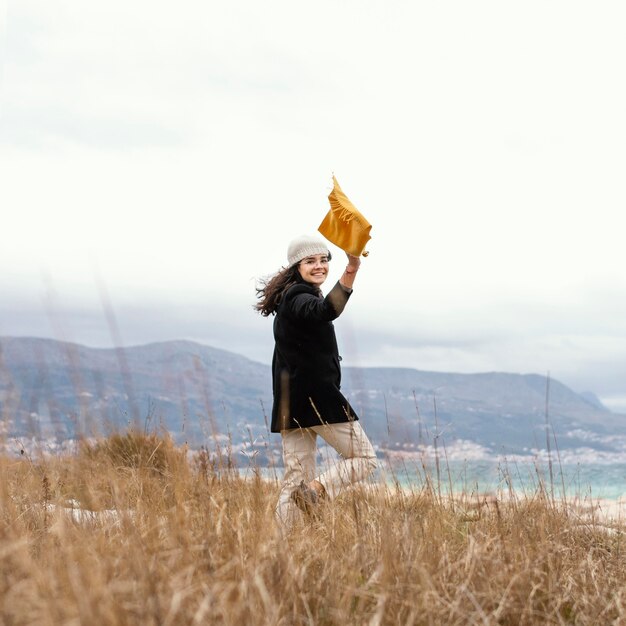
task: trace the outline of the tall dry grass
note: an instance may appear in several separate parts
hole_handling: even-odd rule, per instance
[[[611,531],[593,522],[584,523],[543,494],[475,508],[469,499],[441,500],[432,487],[409,493],[396,489],[355,489],[321,510],[319,520],[305,520],[284,538],[278,533],[272,515],[279,485],[259,478],[243,479],[234,471],[219,471],[205,454],[192,458],[166,438],[130,433],[82,446],[76,455],[62,458],[0,459],[0,624],[88,624],[92,625],[257,624],[626,624],[626,571],[622,531]]]

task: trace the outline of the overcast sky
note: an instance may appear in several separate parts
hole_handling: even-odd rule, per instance
[[[272,322],[253,313],[255,280],[284,265],[288,240],[302,233],[314,234],[327,209],[333,171],[349,197],[373,225],[371,241],[349,307],[336,326],[345,363],[463,372],[498,371],[547,373],[578,391],[593,390],[611,406],[626,410],[626,254],[621,216],[626,206],[626,83],[624,79],[626,5],[622,2],[533,1],[517,2],[319,0],[315,2],[110,0],[98,3],[81,0],[0,0],[0,87],[0,335],[52,336],[98,346],[112,345],[118,335],[103,310],[110,305],[124,345],[186,337],[270,363]],[[343,269],[342,253],[334,248],[330,284]]]

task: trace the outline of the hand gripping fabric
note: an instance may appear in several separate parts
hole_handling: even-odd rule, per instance
[[[340,187],[334,175],[333,177],[334,188],[329,195],[330,209],[318,229],[324,237],[348,253],[354,256],[367,256],[368,252],[364,250],[367,241],[371,239],[370,232],[372,226],[350,201]]]

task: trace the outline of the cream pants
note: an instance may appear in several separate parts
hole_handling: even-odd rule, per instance
[[[275,512],[278,523],[283,529],[288,528],[303,514],[290,498],[292,490],[303,480],[307,483],[316,478],[324,487],[328,498],[333,499],[347,487],[364,479],[373,472],[377,465],[375,452],[372,445],[358,421],[333,424],[327,424],[306,428],[285,430],[281,431],[283,450],[284,476]],[[317,435],[321,436],[327,443],[335,449],[341,458],[318,475],[316,471]]]

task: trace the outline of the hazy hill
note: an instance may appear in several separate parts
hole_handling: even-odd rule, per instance
[[[117,349],[98,349],[46,339],[24,338],[1,338],[0,343],[0,399],[3,417],[10,420],[10,432],[21,435],[33,433],[45,436],[70,437],[77,430],[86,433],[135,422],[141,425],[163,425],[178,439],[200,442],[217,431],[227,434],[229,427],[238,436],[238,430],[249,424],[265,429],[261,401],[270,407],[269,367],[232,353],[186,341],[176,341]]]
[[[7,435],[65,439],[79,433],[90,434],[134,422],[142,426],[167,428],[177,439],[197,446],[218,438],[240,448],[243,442],[257,442],[249,448],[268,445],[265,414],[271,411],[271,375],[269,365],[255,362],[236,354],[187,341],[174,341],[117,349],[98,349],[46,339],[0,337],[0,412]],[[472,441],[496,451],[520,452],[528,448],[545,446],[546,391],[548,395],[549,420],[562,448],[588,446],[597,450],[612,450],[623,445],[626,434],[626,419],[610,412],[591,395],[580,395],[553,379],[548,385],[545,376],[498,373],[464,374],[441,373],[395,368],[344,368],[343,389],[355,406],[374,442],[382,446],[410,448],[419,443],[431,443],[438,432],[448,444],[460,439]],[[269,439],[277,445],[278,435]]]
[[[545,448],[546,400],[548,396],[548,420],[563,447],[587,446],[609,450],[623,443],[604,440],[616,435],[626,435],[626,418],[612,413],[589,394],[579,395],[558,381],[535,374],[486,373],[470,374],[443,373],[394,368],[345,368],[343,386],[363,415],[369,416],[369,431],[374,430],[378,439],[388,439],[391,445],[397,445],[405,440],[430,442],[436,432],[442,433],[447,440],[468,439],[494,450],[522,451],[527,448]],[[439,429],[435,425],[435,410]],[[389,424],[389,436],[384,432]]]

